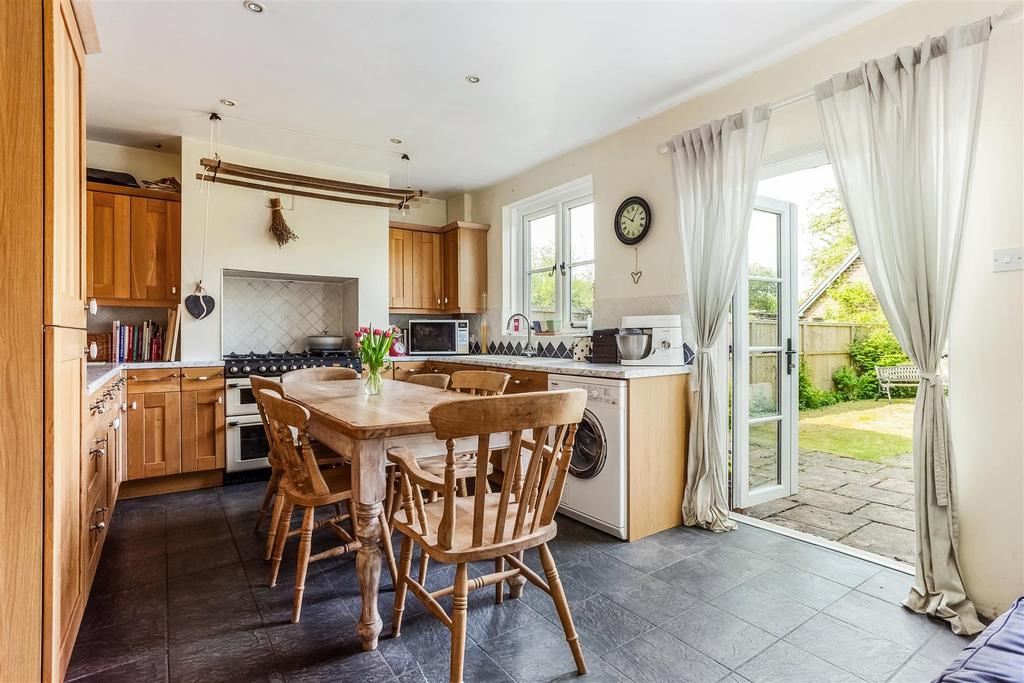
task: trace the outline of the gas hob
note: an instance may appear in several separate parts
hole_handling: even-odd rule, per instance
[[[293,370],[315,367],[349,367],[361,372],[361,364],[359,358],[347,351],[307,351],[300,353],[251,353],[245,354],[233,353],[227,354],[223,357],[225,364],[225,377],[230,378],[243,378],[253,374],[268,377],[277,376]]]

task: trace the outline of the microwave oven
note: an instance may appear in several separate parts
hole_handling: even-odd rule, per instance
[[[436,354],[469,354],[469,324],[467,320],[409,320],[407,347],[409,354],[413,355]]]

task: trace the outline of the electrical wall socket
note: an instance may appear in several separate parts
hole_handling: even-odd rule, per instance
[[[1024,269],[1024,248],[1020,247],[1013,248],[997,249],[993,251],[993,263],[992,268],[993,272],[1015,271]]]

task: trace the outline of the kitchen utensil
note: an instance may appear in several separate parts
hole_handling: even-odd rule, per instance
[[[318,351],[333,350],[340,350],[345,347],[346,337],[342,335],[329,335],[326,330],[320,335],[307,336],[307,345],[310,350]]]
[[[651,335],[644,333],[621,333],[616,335],[616,344],[620,357],[624,360],[639,360],[647,356],[650,350],[651,344]]]

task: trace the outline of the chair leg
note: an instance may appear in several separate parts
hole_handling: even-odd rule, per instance
[[[454,584],[451,637],[450,682],[455,683],[463,683],[463,669],[466,639],[468,596],[468,575],[466,563],[459,563],[456,568],[455,584]]]
[[[383,550],[387,563],[393,586],[397,586],[397,580],[398,574],[396,562],[393,550],[391,528],[386,514],[383,510],[380,514],[380,520],[382,531],[382,539]]]
[[[267,485],[264,496],[258,511],[258,514],[253,533],[258,534],[263,520],[270,508],[276,496],[282,476],[281,472],[277,470],[273,470]]]
[[[495,585],[495,604],[502,604],[504,600],[504,582],[499,581]],[[499,557],[494,560],[495,572],[497,573],[505,571],[505,561],[504,557]]]
[[[275,494],[271,515],[265,551],[265,560],[271,559],[280,520],[285,501],[285,493],[279,485]]]
[[[304,587],[310,556],[312,531],[315,523],[315,508],[311,506],[305,508],[302,523],[296,569],[295,592],[293,602],[292,622],[297,623],[300,618]]]
[[[280,514],[271,561],[271,568],[269,582],[270,588],[275,586],[280,567],[284,547],[290,527],[291,516],[294,505],[291,502],[286,500]]]
[[[517,599],[521,597],[527,579],[521,575],[517,575],[508,579],[509,591],[510,598]],[[517,555],[518,558],[521,562],[523,559],[523,553],[521,550]]]
[[[419,568],[418,579],[419,583],[425,586],[427,571],[428,573],[429,557],[421,548],[421,552]]]
[[[393,521],[394,511],[393,513],[394,500],[397,496],[396,491],[397,474],[396,473],[397,467],[393,465],[386,466],[386,485],[384,505],[384,510],[387,516],[387,520],[390,525]]]
[[[581,646],[572,619],[567,599],[559,577],[555,563],[546,543],[539,546],[540,557],[550,589],[550,593],[556,608],[579,674],[584,675],[587,671]]]
[[[403,535],[400,553],[400,561],[398,579],[395,585],[396,592],[393,611],[392,630],[393,637],[399,637],[407,588],[406,579],[410,576],[412,555],[412,546],[413,542],[411,538]]]

